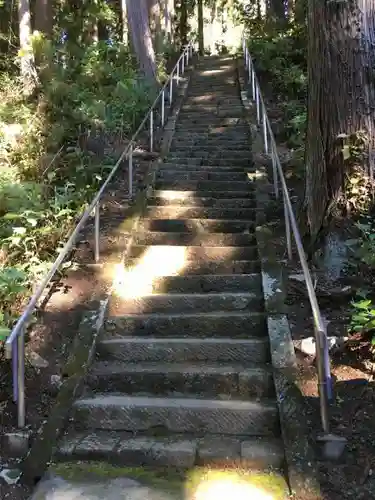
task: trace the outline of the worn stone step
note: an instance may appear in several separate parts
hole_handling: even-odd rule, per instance
[[[257,246],[195,246],[191,245],[187,246],[175,245],[147,245],[133,244],[128,253],[128,258],[143,258],[143,262],[147,262],[154,263],[155,267],[164,258],[169,260],[177,258],[179,265],[182,257],[186,260],[201,262],[239,260],[256,260],[258,256]],[[178,270],[180,272],[180,266]]]
[[[204,219],[154,219],[144,218],[139,225],[139,230],[145,230],[161,232],[172,232],[203,233],[207,232],[216,233],[252,233],[255,229],[255,220],[246,221],[242,220]]]
[[[146,278],[148,287],[150,293],[195,293],[246,292],[255,289],[261,289],[261,283],[260,274],[254,273],[255,274],[232,275],[202,275],[180,276],[177,275]]]
[[[179,434],[172,434],[168,436],[158,436],[141,433],[114,432],[108,431],[81,432],[70,429],[60,442],[56,454],[56,458],[61,461],[67,460],[94,461],[102,460],[129,467],[144,466],[185,468],[190,469],[198,465],[203,465],[207,466],[215,464],[240,465],[254,469],[278,469],[282,467],[284,462],[284,454],[281,440],[269,437],[257,438],[231,438],[213,435],[209,437],[198,437],[193,435]]]
[[[190,159],[194,158],[205,159],[218,159],[222,158],[227,159],[229,164],[233,160],[245,159],[249,159],[253,156],[249,148],[241,150],[227,150],[216,147],[210,151],[205,148],[172,148],[168,156],[169,162],[179,158],[186,159],[184,158]]]
[[[146,338],[156,337],[163,338],[175,338],[178,334],[178,338],[227,338],[229,333],[233,339],[268,338],[267,334],[266,317],[264,313],[244,311],[239,312],[229,311],[227,312],[171,314],[152,314],[136,316],[126,316],[107,318],[102,328],[107,338],[130,336]]]
[[[202,200],[212,200],[212,203],[216,204],[221,202],[226,203],[233,200],[234,202],[244,203],[248,201],[255,200],[255,190],[237,191],[231,191],[225,190],[221,191],[215,190],[216,191],[194,190],[190,191],[184,190],[180,191],[176,190],[155,190],[153,193],[153,197],[149,198],[150,203],[153,203],[153,200],[158,200],[157,204],[171,204],[178,203],[189,204],[190,201],[192,206],[206,203]]]
[[[157,180],[155,184],[155,190],[171,190],[175,189],[179,191],[215,191],[215,190],[223,192],[225,188],[229,191],[254,191],[254,184],[250,181],[207,181],[167,181]]]
[[[171,206],[168,205],[164,206],[150,206],[147,208],[146,217],[151,217],[155,219],[177,219],[181,218],[186,219],[192,219],[205,218],[209,219],[244,220],[254,220],[256,216],[256,209],[252,208],[215,208],[205,207]]]
[[[203,171],[185,172],[177,170],[162,170],[158,172],[157,178],[161,181],[165,180],[170,181],[186,180],[187,181],[200,181],[204,180],[209,181],[247,181],[247,175],[244,171],[242,172],[207,172]]]
[[[272,401],[239,401],[235,400],[227,401],[219,400],[179,398],[137,397],[107,394],[98,394],[93,397],[79,399],[74,402],[72,416],[81,428],[126,431],[144,431],[158,428],[170,432],[186,432],[190,433],[199,432],[211,434],[254,436],[272,436],[279,431],[278,413],[276,403]]]
[[[148,203],[149,206],[179,206],[181,207],[186,206],[195,207],[228,208],[256,208],[256,203],[255,199],[251,197],[245,198],[230,198],[228,199],[222,198],[204,197],[186,198],[180,198],[171,199],[159,198],[149,198]]]
[[[214,116],[210,113],[208,118],[205,113],[201,111],[193,113],[190,111],[186,113],[183,109],[179,115],[177,126],[182,129],[185,126],[192,126],[198,130],[201,128],[210,127],[208,128],[224,127],[228,127],[235,128],[240,127],[240,129],[249,130],[245,128],[245,120],[243,116],[230,116],[222,117]]]
[[[173,136],[173,140],[181,139],[182,140],[200,140],[205,139],[236,140],[248,139],[250,135],[250,131],[249,126],[245,123],[233,126],[225,125],[220,126],[206,125],[204,127],[197,125],[190,129],[179,126],[179,123],[177,122],[175,131]]]
[[[203,138],[193,141],[182,139],[173,139],[171,146],[170,151],[180,150],[185,150],[188,155],[191,150],[199,148],[205,151],[214,151],[218,150],[226,152],[229,151],[235,152],[236,151],[249,151],[249,146],[248,142],[244,137],[241,141],[236,140],[222,139],[218,138],[208,139]]]
[[[246,366],[233,364],[212,364],[195,362],[171,363],[160,362],[132,363],[97,361],[92,366],[85,380],[87,388],[102,393],[112,392],[133,395],[148,394],[158,396],[183,396],[194,395],[194,397],[218,399],[241,399],[255,397],[259,400],[266,397],[272,397],[274,393],[272,372],[265,366]]]
[[[167,245],[186,246],[190,245],[194,246],[211,247],[216,247],[227,246],[234,247],[238,246],[242,247],[253,246],[255,245],[255,234],[229,233],[208,233],[196,234],[184,232],[179,233],[169,232],[148,232],[139,232],[134,235],[133,243],[136,245]]]
[[[230,338],[166,338],[123,337],[119,338],[101,340],[98,344],[96,353],[99,360],[120,361],[128,363],[149,362],[181,363],[198,361],[203,362],[228,363],[232,362],[257,364],[270,362],[269,342],[267,338],[234,339]]]
[[[236,128],[222,127],[209,129],[199,130],[195,128],[191,129],[176,128],[173,138],[177,141],[198,141],[205,140],[230,141],[234,140],[243,142],[244,141],[249,142],[249,128],[244,126],[240,128],[237,125]]]
[[[180,163],[165,162],[167,163],[160,164],[158,168],[159,172],[165,171],[200,172],[228,172],[226,173],[235,172],[245,172],[244,167],[238,166],[233,166],[205,165],[190,163]]]
[[[249,291],[247,292],[209,293],[181,294],[154,294],[144,295],[140,297],[127,297],[124,299],[114,296],[111,299],[109,307],[109,315],[120,315],[158,313],[178,313],[201,312],[206,313],[220,311],[247,311],[249,310],[261,312],[264,306],[263,301],[263,294],[258,291]]]
[[[184,156],[172,155],[168,156],[168,162],[181,163],[187,163],[191,165],[195,165],[222,166],[240,166],[244,168],[252,166],[253,162],[251,154],[250,154],[245,157],[240,157],[228,156],[224,157],[217,155],[207,155],[203,153],[196,157]]]
[[[170,250],[168,258],[163,260],[166,262],[166,273],[169,275],[178,275],[185,276],[211,274],[250,274],[260,272],[260,260],[237,260],[239,261],[230,260],[224,261],[219,259],[215,260],[211,259],[189,260],[185,260],[184,256],[179,251],[175,252]],[[141,279],[146,271],[145,282],[146,288],[148,285],[148,280],[147,276],[151,273],[151,268],[155,268],[158,275],[163,272],[163,268],[159,269],[160,259],[155,261],[151,257],[150,262],[145,265],[145,259],[126,259],[126,268],[133,271],[137,280],[137,268]]]

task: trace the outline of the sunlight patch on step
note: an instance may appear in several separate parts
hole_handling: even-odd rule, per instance
[[[183,270],[187,261],[187,248],[183,247],[168,245],[164,246],[154,246],[149,248],[134,267],[126,269],[123,265],[116,266],[115,271],[114,294],[121,298],[136,298],[152,294],[154,280],[168,276],[174,276],[180,274]]]
[[[251,475],[247,476],[233,471],[213,472],[208,473],[200,480],[190,500],[226,500],[229,498],[236,500],[275,500],[281,496],[276,496],[261,485],[257,484],[259,479],[255,474],[253,480]],[[270,480],[267,477],[266,484]]]

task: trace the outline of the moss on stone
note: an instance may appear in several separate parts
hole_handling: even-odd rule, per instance
[[[97,461],[99,462],[68,462],[51,465],[51,472],[68,481],[100,481],[124,477],[134,479],[147,486],[166,492],[178,494],[185,500],[192,499],[199,485],[203,482],[211,482],[222,481],[235,484],[242,483],[253,486],[265,494],[272,495],[273,500],[284,500],[289,497],[289,492],[284,476],[273,472],[261,472],[238,468],[220,469],[208,467],[198,467],[190,471],[183,471],[171,468],[129,467],[117,466]]]
[[[59,463],[51,465],[50,470],[53,474],[57,475],[68,481],[75,481],[86,480],[99,481],[124,477],[131,478],[151,487],[170,492],[182,491],[184,484],[184,474],[173,469],[167,468],[135,467],[127,467],[114,465],[101,461],[88,461],[82,462],[79,461],[75,462],[69,462]]]

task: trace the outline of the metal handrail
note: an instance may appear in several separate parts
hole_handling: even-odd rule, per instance
[[[303,273],[313,316],[316,347],[316,356],[318,372],[318,381],[320,404],[320,412],[323,434],[329,435],[329,403],[333,398],[332,382],[330,370],[330,363],[326,329],[318,303],[314,287],[297,223],[280,160],[277,151],[275,138],[269,120],[252,59],[244,38],[243,43],[243,50],[248,78],[251,89],[252,98],[256,105],[257,121],[258,126],[262,125],[264,148],[266,155],[271,151],[274,190],[276,198],[279,199],[279,180],[283,199],[285,227],[288,256],[292,260],[292,240],[291,235],[293,234],[296,247]]]
[[[124,159],[128,159],[129,165],[128,173],[129,179],[129,200],[133,195],[133,153],[136,139],[148,121],[150,134],[150,150],[153,151],[154,141],[154,111],[161,98],[161,127],[165,125],[165,100],[167,88],[169,85],[169,104],[172,104],[175,78],[177,87],[193,52],[193,45],[190,41],[185,47],[169,76],[127,146],[122,153],[89,206],[83,213],[81,218],[49,271],[42,280],[11,332],[5,343],[7,358],[12,359],[13,394],[13,399],[17,404],[17,412],[18,428],[24,428],[26,419],[25,404],[24,355],[25,351],[25,333],[28,321],[45,290],[73,247],[81,230],[93,212],[95,220],[94,238],[95,242],[95,261],[98,262],[100,257],[99,247],[100,225],[100,201],[102,196]]]

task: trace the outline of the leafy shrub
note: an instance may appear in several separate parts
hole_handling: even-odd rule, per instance
[[[40,85],[33,95],[25,97],[20,82],[8,75],[1,76],[0,85],[0,341],[4,339],[13,323],[22,299],[36,281],[50,266],[67,237],[78,215],[92,198],[113,162],[103,161],[114,143],[126,148],[127,140],[140,122],[155,96],[155,90],[139,78],[135,62],[125,45],[118,43],[111,45],[104,42],[93,44],[84,50],[77,47],[55,46],[38,35],[33,40],[37,56]],[[89,150],[85,143],[87,136],[96,142],[95,151]],[[159,60],[159,69],[163,70],[163,62]]]

